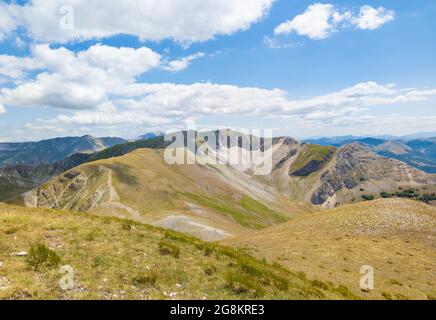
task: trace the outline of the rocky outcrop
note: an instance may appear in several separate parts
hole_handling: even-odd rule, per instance
[[[59,209],[63,209],[81,212],[89,211],[97,205],[109,200],[111,196],[109,182],[110,170],[101,166],[91,166],[86,168],[78,167],[58,176],[50,181],[50,183],[43,185],[29,192],[24,195],[24,201],[27,206],[32,207]]]
[[[388,181],[392,184],[401,185],[436,185],[436,176],[427,174],[411,167],[406,164],[396,160],[382,157],[370,152],[358,142],[345,146],[338,151],[334,160],[334,165],[323,173],[320,180],[321,184],[312,195],[312,204],[319,205],[323,204],[331,197],[341,190],[350,190],[364,184],[371,184],[374,188],[379,183]]]

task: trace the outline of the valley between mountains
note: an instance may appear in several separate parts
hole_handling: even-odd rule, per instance
[[[162,136],[149,139],[94,148],[91,153],[87,147],[74,154],[68,148],[64,158],[52,162],[22,163],[15,157],[8,157],[18,162],[0,167],[0,199],[8,203],[0,207],[1,231],[0,275],[4,289],[0,289],[0,297],[31,298],[35,294],[45,297],[84,298],[200,298],[359,299],[430,299],[436,297],[436,242],[436,213],[435,209],[436,175],[422,171],[399,160],[377,154],[360,141],[338,146],[325,146],[301,142],[288,137],[273,138],[271,142],[272,170],[268,175],[255,176],[252,169],[222,164],[168,165],[164,160],[164,153],[169,144]],[[80,287],[69,293],[55,291],[55,270],[28,270],[24,259],[12,254],[26,250],[36,242],[43,242],[63,260],[79,266]],[[376,289],[364,291],[359,288],[359,270],[362,265],[371,265],[375,268]],[[220,141],[211,148],[217,152],[231,154],[250,154],[242,144]],[[194,159],[199,141],[195,141],[193,149],[187,144],[178,147],[188,159]],[[51,283],[41,285],[42,272],[46,272]],[[260,141],[260,151],[265,153],[266,141]],[[30,283],[33,290],[23,289],[24,283]],[[87,259],[80,261],[80,256],[89,255]],[[117,263],[123,266],[122,270],[116,270]],[[194,266],[189,271],[183,264]],[[228,136],[239,133],[227,131]],[[244,135],[241,139],[254,139]]]

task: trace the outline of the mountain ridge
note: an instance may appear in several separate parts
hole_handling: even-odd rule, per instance
[[[313,139],[304,140],[309,143],[319,144],[325,146],[331,146],[340,147],[351,143],[358,142],[366,146],[369,150],[382,156],[396,159],[406,163],[412,166],[428,173],[436,173],[436,138],[418,138],[410,139],[398,137],[392,137],[388,139],[378,138],[372,138],[345,136],[347,137],[340,137]]]
[[[0,167],[5,166],[21,165],[36,166],[46,164],[52,164],[62,160],[76,153],[92,153],[103,150],[114,145],[126,142],[123,138],[110,137],[96,138],[89,135],[85,135],[80,137],[65,137],[43,140],[36,142],[8,143],[0,143]]]

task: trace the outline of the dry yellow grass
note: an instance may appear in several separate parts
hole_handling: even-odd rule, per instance
[[[396,199],[386,199],[346,206],[319,213],[309,217],[298,218],[290,222],[226,241],[235,246],[249,247],[256,256],[279,262],[290,269],[304,271],[310,278],[344,284],[354,292],[367,299],[428,299],[436,297],[436,229],[436,208],[415,201]],[[359,286],[360,268],[364,265],[371,265],[375,270],[375,290],[368,292],[362,292]]]
[[[277,265],[270,265],[263,261],[259,261],[240,251],[214,244],[207,243],[175,233],[125,220],[61,211],[16,207],[0,204],[0,299],[252,299],[256,298],[271,299],[349,299],[354,297],[346,288],[312,282],[301,275],[294,274]],[[41,242],[53,256],[61,258],[59,266],[36,264],[26,262],[30,254],[29,248]],[[63,291],[58,284],[62,276],[59,272],[60,265],[71,265],[74,269],[74,284],[71,290]],[[24,251],[28,253],[28,257],[15,255]]]

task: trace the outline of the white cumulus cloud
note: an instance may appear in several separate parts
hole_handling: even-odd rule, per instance
[[[301,36],[306,36],[314,40],[319,40],[328,38],[333,33],[343,28],[348,28],[354,26],[359,29],[366,30],[368,29],[373,30],[394,19],[395,13],[382,7],[374,8],[368,5],[362,6],[358,14],[343,9],[339,9],[332,4],[315,3],[309,6],[306,11],[283,23],[277,26],[274,31],[275,35],[283,35],[295,33]]]
[[[334,26],[331,22],[331,18],[334,12],[334,6],[330,4],[326,4],[316,3],[317,4],[310,5],[305,12],[297,16],[291,20],[285,22],[276,27],[274,31],[275,35],[288,34],[294,32],[300,35],[309,37],[313,39],[323,39],[328,37],[334,28]]]
[[[265,117],[298,119],[306,121],[328,122],[333,123],[355,123],[355,121],[368,121],[368,117],[355,117],[370,107],[424,101],[436,98],[436,89],[401,89],[393,84],[381,85],[374,82],[366,82],[335,92],[306,99],[296,100],[291,100],[286,97],[287,92],[277,89],[270,90],[254,87],[242,87],[209,83],[196,83],[188,85],[166,83],[152,84],[133,84],[131,90],[126,90],[125,96],[110,101],[115,108],[109,114],[106,110],[79,111],[71,115],[62,115],[53,120],[53,123],[62,123],[84,125],[115,125],[142,124],[146,125],[169,124],[180,124],[192,117],[201,117],[215,115],[222,116],[226,115],[235,116],[245,115]]]
[[[0,5],[0,41],[4,39],[7,35],[18,27],[18,22],[16,18],[16,6],[7,4],[8,3],[1,2]]]
[[[62,47],[54,49],[46,44],[37,44],[32,47],[32,55],[28,57],[18,57],[6,55],[0,55],[0,78],[14,82],[16,86],[0,88],[0,102],[5,105],[24,106],[49,106],[66,109],[87,109],[98,106],[109,101],[109,95],[124,95],[126,90],[131,90],[130,84],[134,84],[139,76],[153,69],[169,69],[174,72],[184,70],[195,59],[202,57],[203,53],[195,54],[167,64],[160,54],[145,47],[136,49],[124,47],[118,48],[99,44],[94,45],[83,51],[74,52]],[[30,75],[30,71],[37,74],[33,79]]]
[[[364,30],[369,29],[371,30],[379,28],[382,25],[390,21],[394,20],[395,15],[394,11],[388,10],[382,7],[376,9],[370,6],[366,5],[361,7],[359,15],[353,19],[353,23],[359,28]]]
[[[171,61],[165,66],[164,67],[165,70],[176,72],[185,70],[190,64],[193,61],[197,59],[205,57],[205,54],[202,52],[198,52],[198,53],[176,60]]]
[[[0,36],[15,29],[19,26],[25,28],[30,36],[35,40],[42,42],[58,42],[63,43],[75,40],[101,39],[119,34],[127,34],[136,36],[143,40],[155,40],[172,39],[179,42],[193,42],[209,40],[218,35],[229,35],[241,30],[245,30],[266,15],[274,0],[166,0],[122,0],[75,0],[71,1],[57,0],[33,0],[22,6],[2,4],[0,24]]]

